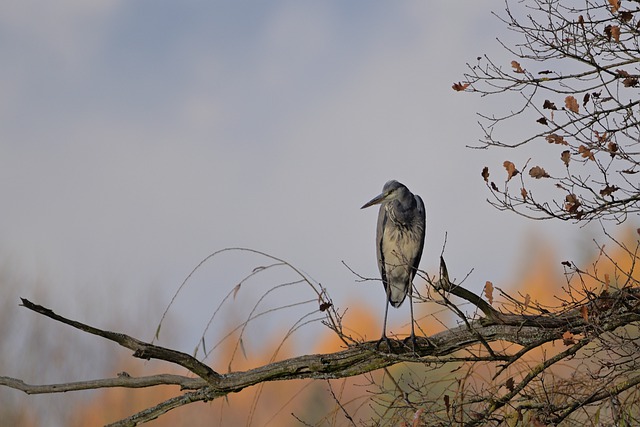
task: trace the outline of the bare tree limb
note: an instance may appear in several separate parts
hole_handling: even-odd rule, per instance
[[[40,314],[88,333],[99,336],[115,342],[126,348],[134,350],[133,356],[142,359],[155,359],[164,360],[184,367],[209,383],[213,383],[220,378],[220,375],[209,367],[191,356],[185,353],[150,344],[134,338],[122,333],[107,331],[84,324],[80,322],[68,319],[55,313],[51,310],[42,306],[33,303],[21,297],[22,305],[27,308]]]
[[[28,384],[19,379],[4,376],[0,376],[0,384],[23,392],[30,395],[35,394],[60,393],[65,392],[117,387],[128,388],[142,388],[160,385],[178,385],[182,390],[191,389],[200,389],[208,384],[200,378],[195,378],[169,374],[163,374],[140,377],[133,377],[122,371],[117,377],[66,383],[61,384],[39,385]]]

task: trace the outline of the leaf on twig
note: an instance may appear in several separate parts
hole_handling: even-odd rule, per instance
[[[469,87],[470,85],[470,83],[464,82],[466,83],[459,82],[457,83],[455,83],[452,85],[452,89],[456,91],[463,91]]]
[[[561,159],[567,168],[569,165],[569,163],[571,158],[570,151],[568,150],[566,150],[561,153]]]
[[[529,174],[532,177],[536,179],[545,178],[551,177],[550,176],[542,167],[538,166],[535,166],[530,169]]]
[[[583,215],[585,213],[579,210],[581,203],[576,195],[571,193],[565,197],[565,202],[566,202],[564,207],[567,212],[573,215],[579,220]]]
[[[522,73],[526,72],[521,68],[521,66],[518,61],[513,60],[515,61],[511,61],[511,65],[514,70],[515,73]]]
[[[613,13],[617,12],[620,7],[620,0],[608,0],[609,3],[611,7],[611,12]]]
[[[577,101],[573,96],[570,95],[565,98],[565,106],[566,108],[574,113],[578,113],[579,111],[579,105]]]
[[[550,134],[545,137],[545,138],[547,142],[555,144],[564,145],[568,145],[568,144],[564,139],[563,137],[556,134]]]
[[[528,194],[527,190],[523,187],[522,189],[521,187],[521,195],[524,201],[525,200],[526,202],[528,195]]]
[[[241,283],[239,283],[234,287],[233,294],[233,299],[235,299],[237,294],[239,291],[241,287]]]
[[[496,184],[492,181],[490,185],[491,185],[492,190],[498,192],[499,190]]]
[[[597,142],[601,145],[609,139],[610,135],[606,132],[605,132],[601,134],[599,132],[595,131],[594,133],[595,133],[597,140]]]
[[[520,172],[516,169],[515,164],[508,160],[503,162],[503,166],[504,166],[506,170],[508,175],[507,180],[508,181],[514,176],[515,176]]]
[[[623,83],[624,87],[634,87],[638,85],[638,78],[634,77],[628,77],[624,79],[622,83]]]
[[[491,281],[486,281],[484,288],[484,292],[488,302],[492,305],[493,303],[493,289],[494,289]]]
[[[619,14],[619,18],[624,22],[630,22],[633,17],[633,13],[628,11],[621,11]]]
[[[481,175],[486,183],[487,181],[488,183],[489,171],[488,167],[485,166],[482,170]]]
[[[617,144],[613,142],[609,142],[608,147],[611,157],[614,157],[616,152],[617,152],[619,147],[618,146]]]
[[[588,102],[590,99],[590,94],[588,93],[586,93],[583,98],[583,106],[585,109]]]
[[[604,188],[599,191],[601,195],[601,196],[605,197],[606,196],[610,196],[611,194],[619,189],[617,186],[607,184]]]
[[[607,38],[608,41],[610,41],[612,37],[616,42],[620,42],[620,27],[616,25],[607,25],[604,30],[604,33]]]
[[[548,100],[545,100],[543,104],[543,109],[557,110],[557,108],[554,103]]]
[[[621,32],[620,27],[616,25],[614,25],[613,27],[612,25],[610,32],[611,32],[611,36],[616,42],[620,42],[620,38]]]
[[[446,413],[449,414],[451,406],[450,405],[450,396],[447,394],[445,394],[443,398],[446,410]]]
[[[565,331],[562,336],[563,344],[566,346],[574,345],[576,342],[574,338],[574,335],[569,331]]]
[[[582,317],[585,322],[588,322],[588,308],[586,305],[582,305],[584,306],[581,306],[580,311]]]
[[[609,290],[610,282],[610,277],[608,273],[606,273],[604,274],[605,292]]]
[[[527,310],[529,306],[531,298],[530,294],[526,294],[524,301],[524,310]]]
[[[326,311],[328,309],[332,306],[332,303],[328,302],[322,302],[319,306],[319,310],[322,312]]]
[[[511,377],[507,379],[505,383],[505,387],[511,392],[513,392],[515,387],[515,383],[513,378]]]
[[[587,146],[581,145],[578,147],[578,151],[582,156],[583,158],[587,158],[590,160],[595,161],[595,158],[591,150],[586,147]]]
[[[548,123],[547,119],[544,116],[536,120],[536,122],[541,124],[543,125],[547,125]]]

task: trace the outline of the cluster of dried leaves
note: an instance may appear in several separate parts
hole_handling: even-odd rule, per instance
[[[525,100],[521,108],[512,108],[505,116],[481,115],[485,135],[480,147],[500,147],[515,148],[541,140],[561,148],[557,153],[560,163],[549,163],[548,159],[537,165],[527,167],[531,159],[524,162],[523,170],[528,169],[528,174],[520,174],[515,161],[507,160],[502,164],[507,173],[503,186],[489,179],[489,168],[484,168],[481,174],[493,196],[490,202],[500,209],[511,210],[535,219],[555,218],[578,221],[598,219],[612,219],[621,223],[632,213],[640,212],[640,186],[633,176],[640,171],[640,152],[636,149],[640,134],[640,103],[637,92],[640,76],[637,65],[640,61],[640,23],[634,3],[611,0],[600,6],[586,2],[582,8],[564,6],[558,1],[531,0],[527,5],[531,15],[519,19],[507,5],[504,22],[525,40],[515,50],[505,46],[510,54],[518,57],[510,61],[508,70],[486,57],[479,57],[477,65],[470,65],[464,80],[453,85],[453,90],[486,95],[518,95],[512,101]],[[507,122],[531,128],[531,136],[517,142],[504,142],[494,136],[496,129]],[[519,186],[509,185],[514,177],[519,177]],[[534,181],[549,182],[550,186],[533,185]],[[554,64],[554,69],[548,69],[547,63]]]

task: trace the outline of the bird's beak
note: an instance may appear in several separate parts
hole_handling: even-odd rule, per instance
[[[362,209],[378,204],[382,203],[385,199],[386,198],[386,194],[384,193],[382,193],[371,200],[362,206],[361,209]]]

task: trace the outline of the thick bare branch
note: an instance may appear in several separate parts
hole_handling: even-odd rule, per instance
[[[51,310],[42,306],[33,303],[21,297],[22,305],[27,308],[40,314],[88,333],[99,336],[115,342],[124,347],[135,351],[132,356],[143,359],[153,359],[164,360],[182,366],[210,383],[214,382],[220,378],[220,375],[206,365],[189,355],[185,353],[150,344],[131,337],[125,334],[108,331],[93,327],[77,321],[71,320],[57,314]]]

